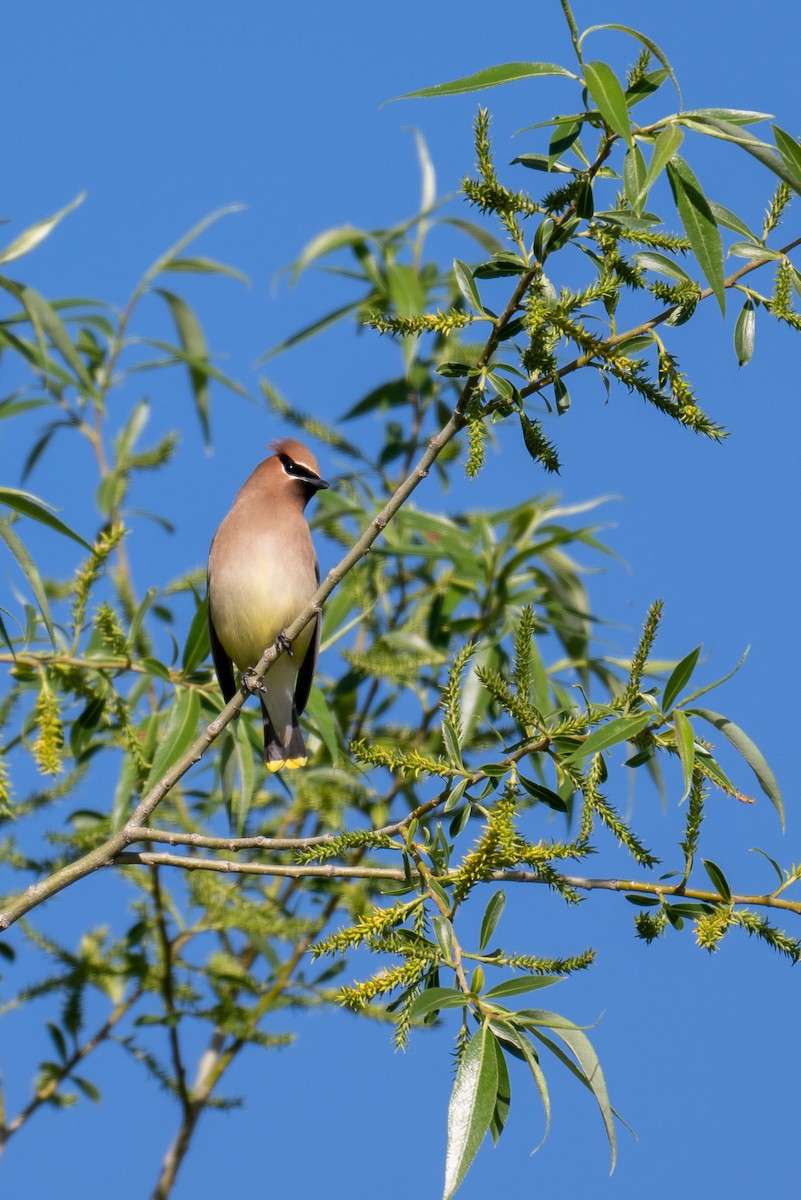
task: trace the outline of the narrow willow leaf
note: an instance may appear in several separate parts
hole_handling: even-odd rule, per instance
[[[698,646],[681,660],[673,670],[666,683],[663,694],[662,709],[664,713],[670,712],[677,697],[691,678],[700,654],[701,646]]]
[[[728,209],[716,202],[710,200],[710,206],[718,224],[744,237],[754,243],[758,243],[759,239],[739,217]]]
[[[481,925],[479,944],[479,953],[483,952],[493,935],[505,907],[506,899],[504,891],[500,889],[491,896],[486,908]]]
[[[331,759],[332,765],[337,767],[340,757],[339,744],[334,719],[323,692],[318,686],[314,684],[308,697],[306,709],[307,714],[321,738]]]
[[[432,924],[436,938],[445,961],[451,965],[454,961],[454,933],[451,921],[439,913],[432,918]]]
[[[784,875],[781,868],[777,862],[764,851],[756,847],[752,847],[750,852],[758,853],[768,861],[772,866],[777,875],[780,886],[785,882]]]
[[[772,128],[777,147],[784,163],[794,174],[801,178],[801,147],[798,142],[782,129],[774,124]]]
[[[157,750],[145,786],[145,792],[149,791],[161,778],[165,772],[184,752],[191,745],[197,725],[200,708],[200,698],[196,691],[187,689],[181,691],[175,698],[158,744]]]
[[[545,1118],[545,1128],[543,1136],[539,1144],[532,1153],[539,1149],[547,1139],[550,1128],[551,1115],[549,1094],[544,1074],[539,1063],[537,1053],[532,1043],[522,1031],[499,1021],[491,1021],[491,1027],[496,1036],[507,1045],[511,1053],[529,1066],[542,1102]]]
[[[255,790],[255,759],[246,724],[240,720],[234,723],[234,744],[236,764],[238,771],[238,787],[236,792],[230,799],[229,805],[232,823],[237,835],[241,837],[244,833]]]
[[[671,157],[678,152],[683,140],[683,130],[677,124],[669,123],[659,134],[654,145],[652,156],[648,165],[642,193],[639,199],[641,207],[654,184],[663,171]]]
[[[734,346],[740,368],[747,364],[753,355],[755,334],[755,307],[751,298],[747,297],[736,323],[734,334]]]
[[[20,297],[28,314],[47,334],[55,348],[73,371],[81,387],[88,395],[93,396],[95,392],[93,380],[55,309],[40,294],[30,287],[24,286],[21,290]]]
[[[206,598],[199,601],[187,635],[182,657],[182,667],[185,672],[190,673],[205,660],[209,652],[208,619]]]
[[[526,792],[555,811],[567,813],[567,806],[565,800],[557,793],[551,789],[518,773],[517,778]]]
[[[569,390],[561,378],[557,377],[554,381],[554,391],[556,407],[558,415],[563,415],[569,410],[571,402]]]
[[[563,1053],[552,1039],[535,1028],[531,1029],[532,1034],[541,1041],[587,1086],[594,1096],[599,1107],[610,1147],[611,1161],[611,1169],[614,1170],[616,1159],[616,1138],[612,1110],[603,1073],[596,1053],[586,1033],[561,1018],[562,1024],[548,1024],[569,1048],[579,1063],[580,1069]],[[557,1014],[544,1014],[555,1018]]]
[[[198,360],[202,363],[208,363],[208,351],[201,325],[190,306],[180,296],[164,289],[155,289],[156,294],[160,295],[167,305],[175,324],[181,348],[190,360]],[[198,417],[206,446],[210,445],[209,410],[209,375],[207,370],[199,369],[189,361],[188,370],[190,384]]]
[[[511,165],[520,164],[527,168],[547,172],[574,175],[578,173],[578,169],[570,167],[560,162],[551,160],[548,156],[534,153],[526,153],[511,159]]]
[[[634,145],[627,102],[623,88],[611,68],[604,62],[597,61],[584,65],[584,79],[591,97],[608,126],[623,139],[631,149]]]
[[[467,1002],[465,995],[457,989],[441,987],[432,987],[422,990],[412,1003],[408,1011],[408,1015],[412,1020],[416,1021],[429,1014],[444,1008],[464,1007]]]
[[[680,283],[688,283],[692,282],[690,275],[675,261],[655,251],[638,251],[630,257],[642,270],[652,270]]]
[[[510,1110],[511,1094],[511,1085],[505,1057],[499,1041],[494,1039],[496,1053],[498,1078],[495,1107],[490,1125],[490,1132],[495,1146],[497,1144],[506,1122]]]
[[[594,731],[587,737],[585,741],[566,757],[570,760],[575,760],[587,757],[620,743],[631,739],[641,732],[652,721],[652,714],[648,713],[615,718]]]
[[[18,564],[26,579],[38,606],[53,647],[56,647],[55,634],[46,593],[40,575],[32,558],[24,545],[11,527],[8,521],[0,519],[0,536],[5,542]]]
[[[0,250],[0,264],[12,261],[30,252],[46,238],[52,230],[67,214],[75,209],[84,199],[87,193],[81,192],[73,201],[52,216],[34,224],[27,229],[2,250]]]
[[[578,42],[579,50],[585,38],[592,33],[609,29],[623,32],[634,38],[647,48],[667,72],[681,101],[681,95],[677,78],[669,61],[659,46],[650,38],[633,28],[628,26],[616,23],[607,23],[593,26],[583,31]]]
[[[555,75],[576,79],[577,75],[556,64],[537,62],[533,63],[513,62],[483,69],[471,75],[395,97],[392,102],[405,99],[438,97],[472,92],[531,77]]]
[[[738,751],[752,769],[764,794],[770,799],[780,818],[783,829],[785,824],[784,808],[782,795],[774,774],[759,749],[747,734],[738,726],[725,716],[707,709],[696,709],[691,710],[710,723],[724,735]]]
[[[169,271],[206,274],[217,274],[227,276],[248,285],[252,282],[247,275],[225,263],[205,257],[192,256],[188,257],[174,258],[165,265],[164,270]]]
[[[626,151],[623,175],[625,193],[635,213],[639,216],[645,198],[647,194],[646,184],[647,170],[642,152],[636,142]]]
[[[689,794],[692,784],[695,757],[694,738],[692,727],[685,713],[676,708],[673,713],[673,722],[677,748],[682,766],[684,782],[684,791],[681,797],[680,804],[684,801]]]
[[[727,903],[731,901],[731,890],[725,876],[719,867],[712,861],[708,859],[702,859],[702,863],[716,891]]]
[[[215,211],[203,218],[155,261],[145,274],[139,286],[139,290],[147,288],[153,280],[163,271],[168,270],[175,259],[181,256],[186,247],[194,241],[209,227],[225,216],[242,211],[244,206],[240,204],[229,204]]]
[[[466,303],[478,312],[484,312],[480,296],[470,268],[462,260],[454,259],[453,264],[454,275],[460,291]]]
[[[770,114],[747,110],[724,108],[703,108],[705,109],[684,110],[682,115],[687,117],[710,118],[724,121],[737,126],[746,125],[770,119]]]
[[[29,517],[57,532],[74,540],[88,551],[92,551],[92,546],[62,521],[54,515],[49,505],[34,495],[14,488],[0,487],[0,503],[6,505],[21,514]]]
[[[801,193],[801,177],[795,170],[791,169],[779,153],[770,145],[754,137],[730,121],[720,119],[710,116],[689,116],[683,113],[674,118],[704,134],[732,142],[738,145],[772,171],[795,191]]]
[[[484,1024],[471,1038],[459,1065],[450,1101],[448,1119],[448,1137],[443,1200],[450,1200],[462,1182],[490,1125],[495,1109],[498,1091],[498,1074],[496,1040],[489,1028]]]
[[[678,155],[674,155],[667,164],[668,177],[679,216],[700,267],[718,301],[722,313],[725,313],[724,260],[722,240],[710,205],[697,179],[687,163]]]
[[[750,260],[756,262],[778,261],[782,258],[781,254],[761,244],[755,244],[751,241],[739,241],[731,244],[728,251],[729,255]]]
[[[500,999],[506,997],[524,994],[564,981],[562,977],[551,975],[538,975],[534,976],[520,976],[501,982],[488,990],[482,995],[482,1000]]]

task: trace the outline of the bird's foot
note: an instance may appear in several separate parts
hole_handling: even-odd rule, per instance
[[[283,630],[280,631],[275,640],[277,646],[291,657],[293,656],[292,643]]]
[[[261,678],[256,677],[253,668],[249,668],[242,674],[242,686],[248,694],[263,694],[266,690],[264,682]]]

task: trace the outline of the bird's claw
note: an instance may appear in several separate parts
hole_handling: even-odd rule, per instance
[[[265,693],[266,689],[263,680],[254,676],[254,668],[250,668],[242,674],[242,686],[248,694]]]
[[[293,656],[292,643],[283,630],[276,636],[276,645],[278,645],[282,651],[286,653],[291,657]]]

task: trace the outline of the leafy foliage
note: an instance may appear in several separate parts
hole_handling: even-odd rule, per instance
[[[656,601],[627,663],[596,652],[583,559],[604,553],[596,525],[580,525],[551,497],[444,515],[430,482],[418,507],[408,499],[430,470],[443,487],[459,468],[479,478],[494,425],[512,419],[530,456],[547,473],[559,472],[558,418],[570,411],[569,376],[586,369],[699,434],[719,440],[725,433],[703,410],[667,339],[709,298],[744,292],[734,345],[741,366],[753,356],[758,309],[801,329],[792,294],[801,288],[788,246],[767,246],[801,184],[801,148],[776,125],[773,146],[749,132],[762,115],[733,109],[664,112],[656,107],[676,77],[662,51],[637,31],[607,25],[638,42],[638,57],[624,80],[605,62],[584,60],[584,43],[565,4],[577,67],[513,62],[414,93],[437,98],[556,73],[575,83],[577,112],[536,127],[508,182],[497,170],[486,109],[475,117],[476,168],[461,188],[480,221],[440,216],[428,191],[420,213],[390,230],[331,229],[315,237],[294,264],[295,277],[334,255],[354,298],[312,322],[272,352],[287,351],[345,319],[398,342],[398,374],[354,403],[334,425],[298,411],[262,379],[260,399],[280,421],[321,442],[344,466],[314,514],[318,536],[352,555],[326,587],[323,672],[308,707],[310,766],[288,785],[260,772],[258,717],[244,710],[200,768],[184,775],[212,740],[196,733],[218,717],[219,701],[208,667],[202,579],[194,571],[142,592],[127,549],[148,537],[142,515],[130,508],[131,488],[143,473],[168,472],[178,451],[177,429],[143,445],[150,407],[135,391],[139,374],[180,368],[204,439],[211,440],[212,385],[247,394],[213,364],[200,320],[172,280],[190,272],[242,279],[237,269],[187,252],[212,216],[153,263],[122,312],[99,301],[49,301],[22,283],[0,277],[10,309],[0,320],[0,347],[26,381],[0,403],[0,418],[31,431],[22,481],[58,446],[91,451],[96,528],[86,541],[56,516],[48,501],[12,485],[0,487],[0,532],[26,583],[17,610],[0,613],[8,686],[0,708],[0,856],[16,881],[0,919],[3,928],[99,866],[115,866],[123,909],[71,947],[55,944],[30,919],[22,926],[26,947],[47,965],[37,983],[22,985],[5,1010],[59,996],[59,1020],[44,1019],[55,1054],[41,1063],[29,1104],[0,1128],[5,1142],[43,1106],[99,1099],[82,1063],[112,1038],[176,1101],[180,1130],[157,1194],[167,1196],[200,1108],[236,1102],[219,1095],[220,1079],[243,1049],[284,1044],[277,1013],[330,1003],[394,1021],[397,1044],[438,1019],[456,1022],[457,1069],[448,1118],[445,1197],[455,1193],[488,1131],[497,1142],[511,1105],[509,1059],[525,1063],[550,1122],[545,1062],[565,1068],[594,1095],[615,1162],[615,1117],[590,1037],[568,1016],[518,1005],[520,998],[592,966],[591,948],[557,958],[494,943],[507,903],[503,883],[528,883],[571,905],[604,882],[571,873],[601,845],[618,848],[628,900],[638,906],[635,935],[649,942],[691,921],[698,944],[711,951],[736,927],[797,962],[801,945],[756,909],[801,910],[783,894],[801,875],[774,864],[779,884],[768,896],[739,895],[714,859],[700,856],[707,796],[752,802],[725,773],[711,739],[721,735],[739,754],[783,820],[780,788],[757,746],[731,719],[698,704],[699,646],[667,670],[652,660],[662,609]],[[755,158],[775,178],[761,235],[705,193],[689,157],[694,137],[714,137]],[[671,781],[675,801],[687,801],[677,874],[655,877],[660,860],[611,801],[624,752],[629,771]],[[32,522],[83,554],[60,579],[40,569],[30,548]],[[478,259],[426,260],[426,234],[447,221]],[[29,227],[0,252],[0,266],[24,258],[71,210]],[[65,825],[52,814],[65,797],[78,806],[83,782],[114,779],[104,809],[73,808]],[[210,1031],[204,1076],[190,1085],[185,1030],[200,1021]],[[145,296],[161,303],[175,339],[140,331]],[[648,209],[650,194],[663,177],[674,203],[667,223]],[[29,818],[51,820],[46,842],[33,854],[22,832]],[[380,416],[383,435],[370,453],[349,430]],[[108,1012],[99,1028],[86,1032],[86,997],[102,996]],[[17,794],[29,759],[46,781],[35,794]],[[769,295],[741,281],[770,263],[775,276]],[[726,276],[723,232],[737,234],[728,251],[746,264]],[[464,914],[482,896],[480,932]],[[362,977],[337,984],[346,963]]]

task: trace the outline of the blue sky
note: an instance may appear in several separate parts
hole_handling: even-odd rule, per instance
[[[247,206],[209,231],[200,249],[243,268],[254,285],[203,281],[190,291],[222,368],[254,388],[258,356],[336,299],[332,282],[310,274],[292,291],[279,272],[316,232],[340,224],[384,226],[415,211],[420,182],[410,125],[426,137],[442,194],[452,193],[473,161],[471,123],[478,97],[381,105],[393,96],[503,61],[539,59],[572,64],[557,0],[526,6],[411,0],[402,9],[371,4],[283,6],[180,0],[115,7],[92,1],[8,5],[5,14],[3,211],[15,232],[87,190],[87,200],[24,265],[25,278],[46,295],[95,295],[122,304],[149,263],[204,214],[233,201]],[[722,675],[751,647],[747,664],[714,702],[757,740],[784,786],[789,828],[782,838],[767,800],[752,809],[717,800],[708,820],[710,841],[729,876],[755,888],[771,886],[748,847],[760,846],[785,863],[798,859],[799,809],[793,792],[795,719],[788,712],[800,664],[794,596],[798,593],[797,385],[801,344],[793,333],[760,319],[754,361],[740,371],[732,348],[735,302],[725,320],[710,306],[672,342],[710,414],[733,431],[723,447],[696,440],[619,391],[606,404],[590,385],[576,385],[571,411],[557,426],[564,468],[558,487],[566,503],[615,494],[603,510],[608,541],[623,560],[592,581],[594,608],[610,621],[609,642],[625,652],[654,596],[666,600],[662,655],[680,655],[703,641],[706,680]],[[674,935],[649,948],[634,940],[623,900],[595,894],[575,913],[529,893],[510,896],[511,917],[522,938],[535,926],[539,953],[596,945],[601,961],[586,977],[562,984],[553,1005],[593,1030],[615,1104],[639,1137],[621,1132],[618,1170],[610,1180],[602,1130],[588,1099],[553,1071],[554,1119],[550,1141],[531,1159],[543,1129],[536,1099],[519,1076],[510,1124],[497,1150],[483,1149],[460,1194],[471,1200],[491,1187],[625,1198],[641,1194],[778,1191],[797,1179],[797,971],[734,933],[713,958]],[[347,1015],[309,1015],[292,1050],[243,1059],[228,1086],[248,1099],[244,1112],[207,1115],[174,1194],[177,1200],[229,1188],[295,1196],[440,1194],[450,1067],[448,1031],[417,1037],[406,1057],[392,1054],[388,1031]],[[728,3],[576,2],[578,26],[611,20],[643,29],[667,52],[682,84],[685,106],[729,105],[773,113],[784,129],[798,133],[797,48],[801,40],[801,9],[774,1],[754,10]],[[48,1194],[137,1197],[147,1194],[173,1129],[175,1113],[120,1056],[104,1051],[98,1067],[106,1103],[40,1117],[11,1144],[2,1166],[6,1194],[22,1200]],[[203,454],[182,381],[153,395],[153,424],[182,422],[182,494],[174,537],[153,534],[155,575],[203,564],[209,537],[236,488],[277,431],[261,409],[218,391],[214,398],[215,453]],[[385,374],[391,348],[343,337],[276,359],[264,371],[298,407],[332,418]],[[569,104],[568,81],[542,79],[480,96],[493,112],[498,162],[535,146],[513,132]],[[698,146],[693,160],[709,193],[757,224],[771,188],[732,147]],[[471,500],[512,504],[548,487],[505,429]],[[65,898],[65,922],[103,904],[105,881],[93,878]],[[75,518],[55,460],[30,485]],[[2,1062],[7,1089],[23,1103],[28,1081],[3,1039]],[[623,67],[633,54],[622,35],[603,34],[594,51]],[[644,814],[646,835],[668,847],[677,817]],[[17,484],[18,447],[1,431],[2,480]],[[785,222],[787,241],[799,231],[793,209]],[[153,508],[176,506],[168,493],[153,496]]]

